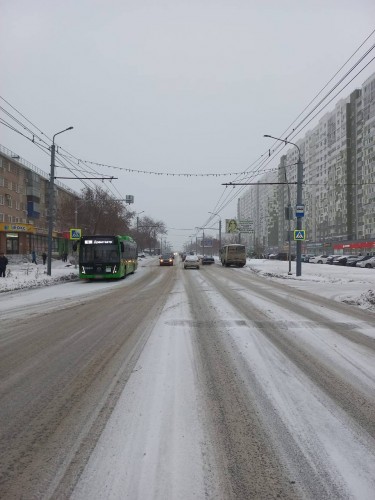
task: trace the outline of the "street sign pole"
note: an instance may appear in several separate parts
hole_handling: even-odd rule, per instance
[[[297,171],[297,207],[302,206],[302,193],[303,171],[303,166],[300,151],[298,147],[299,158],[298,156]],[[301,276],[302,272],[301,271],[302,245],[302,241],[297,240],[296,247],[296,277]],[[297,217],[296,226],[296,230],[302,230],[302,217]]]

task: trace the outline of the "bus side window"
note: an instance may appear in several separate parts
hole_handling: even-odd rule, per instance
[[[122,242],[120,242],[120,247],[121,253],[124,253],[125,249],[124,248],[124,243]]]

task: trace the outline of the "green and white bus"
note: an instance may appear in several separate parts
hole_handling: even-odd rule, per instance
[[[127,274],[133,274],[138,266],[137,243],[129,236],[114,235],[109,236],[103,235],[95,235],[91,236],[82,236],[79,243],[79,278],[88,280],[101,279],[114,279],[125,278]]]
[[[239,267],[245,266],[246,262],[246,250],[244,245],[238,244],[229,244],[223,246],[220,250],[220,258],[222,265],[227,267],[233,265]]]

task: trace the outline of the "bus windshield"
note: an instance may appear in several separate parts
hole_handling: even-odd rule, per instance
[[[96,244],[94,245],[81,245],[80,250],[80,262],[85,263],[91,262],[106,263],[114,263],[119,262],[120,258],[117,244]]]

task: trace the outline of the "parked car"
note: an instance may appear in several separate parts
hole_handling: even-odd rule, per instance
[[[197,255],[187,255],[184,262],[184,269],[192,268],[199,269],[199,259]]]
[[[364,255],[366,256],[362,256],[353,264],[351,264],[351,266],[360,267],[362,266],[358,265],[362,262],[366,261],[372,258],[374,256],[370,255]]]
[[[214,257],[212,256],[203,256],[201,260],[202,265],[207,265],[214,264]]]
[[[160,256],[159,261],[160,266],[166,265],[169,266],[173,266],[173,260],[169,253],[164,255]]]
[[[362,259],[362,257],[357,255],[352,255],[348,257],[346,261],[346,266],[354,267],[358,261]]]
[[[333,260],[335,257],[339,257],[336,255],[330,255],[327,257],[326,264],[331,264],[331,265],[333,264]]]
[[[316,256],[310,257],[309,262],[312,263],[320,264],[324,264],[326,263],[329,256],[327,255],[320,255]]]
[[[274,259],[286,261],[289,260],[289,256],[287,252],[280,252],[276,254],[270,254],[269,257],[270,259]],[[292,254],[291,256],[291,260],[295,261],[295,255]]]
[[[362,261],[358,263],[358,267],[367,268],[375,268],[375,256],[373,256],[368,259],[363,261]]]
[[[350,257],[350,255],[338,255],[340,256],[336,256],[333,260],[333,264],[336,265],[341,265],[345,266],[347,261],[348,257]]]
[[[308,262],[306,263],[310,262],[310,258],[314,257],[314,255],[310,254],[302,254],[301,259],[302,262]]]

